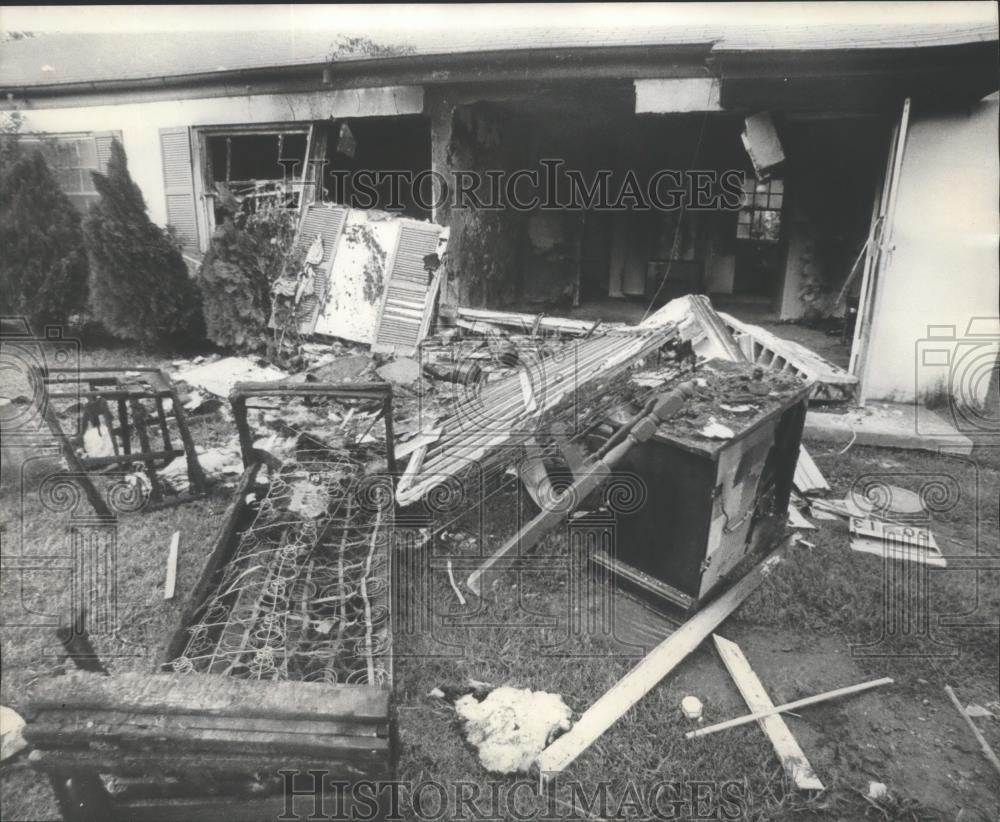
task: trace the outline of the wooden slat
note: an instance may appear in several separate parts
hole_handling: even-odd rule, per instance
[[[129,715],[125,712],[77,711],[43,711],[24,729],[24,738],[37,748],[60,748],[86,745],[97,742],[125,747],[137,747],[143,750],[180,751],[209,751],[255,753],[284,753],[317,756],[333,755],[354,758],[360,763],[376,763],[388,756],[389,740],[383,737],[358,735],[336,735],[324,733],[289,733],[273,730],[256,730],[253,720],[244,720],[247,726],[242,729],[227,727],[201,727],[196,717],[178,717],[167,714]]]
[[[78,773],[112,774],[122,776],[179,776],[202,773],[219,774],[274,774],[283,769],[295,769],[304,773],[310,769],[329,770],[332,778],[387,776],[387,763],[365,764],[348,757],[327,757],[271,756],[233,752],[173,752],[168,755],[138,751],[90,750],[36,750],[30,753],[29,761],[33,767],[50,772],[73,774]]]
[[[757,721],[767,717],[785,712],[794,711],[800,708],[854,694],[892,683],[895,681],[887,676],[879,679],[837,689],[779,705],[766,710],[760,711],[685,733],[685,738],[694,738],[713,734],[717,732]]]
[[[804,495],[829,491],[830,487],[823,475],[804,446],[800,445],[798,458],[795,469],[793,483],[794,487],[799,493]]]
[[[536,761],[543,781],[565,769],[681,662],[760,585],[779,555],[780,548],[754,568],[731,588],[707,605],[662,642],[588,709],[568,732],[557,739],[540,754]]]
[[[48,708],[39,712],[33,722],[33,726],[51,729],[91,727],[96,734],[100,728],[112,728],[127,736],[134,728],[138,734],[146,730],[173,729],[227,731],[241,733],[245,731],[293,736],[328,737],[386,738],[388,734],[388,718],[373,720],[314,718],[304,719],[191,714],[174,712],[154,713],[101,709],[68,708]]]
[[[824,790],[824,786],[813,770],[804,753],[784,721],[779,715],[770,715],[759,720],[760,727],[768,737],[786,773],[799,790]],[[712,635],[717,651],[751,712],[757,713],[770,710],[775,706],[738,645],[718,635]]]
[[[309,718],[384,720],[389,711],[389,691],[363,686],[280,681],[255,681],[196,674],[149,674],[123,673],[108,677],[75,672],[63,676],[39,681],[33,688],[29,701],[31,712],[56,707],[126,710],[142,713],[177,713],[227,716]]]

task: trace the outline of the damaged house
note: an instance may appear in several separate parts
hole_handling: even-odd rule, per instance
[[[173,227],[193,265],[206,249],[226,193],[277,202],[305,213],[313,203],[349,203],[360,192],[375,206],[451,229],[439,286],[441,304],[635,320],[679,294],[703,293],[738,318],[796,318],[858,310],[849,361],[858,399],[914,400],[945,389],[982,404],[995,366],[1000,279],[997,260],[997,24],[978,18],[950,25],[921,22],[921,11],[901,8],[894,23],[863,23],[846,28],[728,24],[704,12],[704,21],[597,29],[408,31],[375,39],[325,31],[255,32],[224,40],[213,34],[51,34],[2,44],[3,109],[23,115],[22,139],[44,141],[64,189],[82,209],[95,197],[88,170],[103,168],[112,138],[121,140],[155,222]],[[371,193],[352,189],[358,169],[454,181],[458,172],[538,172],[503,191],[499,208],[479,208],[380,184]],[[539,186],[547,196],[514,210],[509,200]],[[479,182],[473,193],[489,206],[492,193]],[[648,203],[651,193],[668,200],[668,207]]]

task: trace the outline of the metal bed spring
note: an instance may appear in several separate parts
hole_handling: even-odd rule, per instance
[[[381,686],[392,682],[388,601],[392,487],[388,476],[368,473],[364,448],[315,447],[300,451],[271,471],[270,483],[250,526],[241,534],[233,556],[222,570],[219,581],[190,626],[186,649],[171,663],[176,671],[210,673],[253,679],[281,679]]]

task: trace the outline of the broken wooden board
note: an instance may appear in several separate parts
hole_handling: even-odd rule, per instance
[[[928,529],[876,520],[850,517],[851,550],[896,560],[917,562],[935,567],[947,567],[947,561],[941,552],[932,533]]]
[[[681,339],[691,344],[695,354],[704,359],[719,358],[743,363],[747,359],[723,318],[712,306],[706,295],[688,295],[672,300],[639,324],[638,328],[651,328],[667,323],[676,324]]]
[[[758,723],[769,739],[786,773],[799,790],[812,790],[821,791],[825,789],[796,740],[780,715],[771,715],[760,719]],[[746,657],[737,644],[716,634],[713,637],[718,653],[751,712],[757,713],[773,709],[774,705]]]
[[[817,530],[817,526],[812,523],[793,505],[789,503],[788,512],[788,526],[793,529]]]
[[[589,334],[598,328],[605,329],[619,326],[595,321],[546,316],[545,314],[532,314],[460,307],[455,309],[456,319],[464,321],[463,327],[484,333],[497,327],[512,328],[526,334],[544,331],[575,336],[583,336]]]
[[[764,328],[743,322],[724,312],[717,312],[720,318],[735,338],[744,355],[751,361],[765,367],[780,370],[790,370],[816,383],[812,396],[816,399],[829,400],[848,400],[852,398],[858,379],[799,343],[780,338]]]
[[[571,764],[695,649],[760,585],[780,556],[780,547],[720,596],[698,612],[662,642],[588,709],[567,733],[557,739],[540,754],[536,762],[543,782],[562,771]]]
[[[806,449],[804,445],[800,445],[798,459],[793,480],[793,485],[796,491],[805,496],[812,494],[820,494],[830,491],[830,487],[825,478]]]
[[[685,733],[684,737],[689,739],[708,735],[763,719],[767,717],[796,710],[800,708],[854,694],[885,685],[894,683],[894,679],[887,677],[878,679],[821,693],[732,719]]]
[[[169,545],[164,588],[163,600],[172,600],[175,594],[179,545],[180,532],[176,530],[173,534]]]
[[[984,755],[999,775],[1000,773],[1000,760],[990,746],[981,732],[972,720],[967,710],[963,708],[952,688],[946,685],[945,690],[950,700],[961,715],[977,741]]]

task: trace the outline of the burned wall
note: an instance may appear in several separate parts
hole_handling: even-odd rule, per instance
[[[442,302],[472,307],[501,307],[516,302],[522,286],[521,252],[525,236],[525,216],[511,207],[501,191],[498,196],[486,184],[473,190],[483,203],[499,202],[500,208],[480,208],[441,197],[435,204],[434,220],[450,227]],[[500,105],[482,102],[457,104],[443,95],[427,102],[431,113],[431,143],[432,167],[437,179],[444,179],[452,186],[458,172],[483,173],[490,170],[512,172],[524,164],[526,156],[526,136],[524,124]]]

